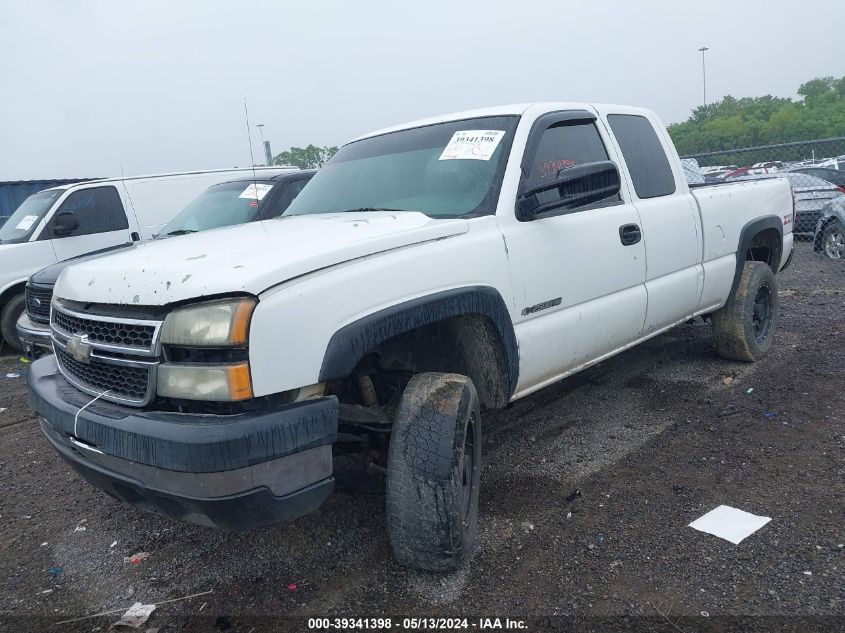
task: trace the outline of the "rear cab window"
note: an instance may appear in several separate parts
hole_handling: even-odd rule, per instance
[[[637,197],[643,199],[659,197],[673,194],[676,190],[675,177],[665,150],[650,121],[645,117],[639,115],[611,114],[606,118],[618,143],[630,174]]]

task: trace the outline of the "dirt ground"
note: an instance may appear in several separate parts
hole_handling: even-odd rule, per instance
[[[757,364],[730,363],[715,357],[708,326],[697,320],[484,418],[483,467],[477,552],[462,570],[444,576],[400,568],[391,558],[385,527],[384,496],[340,489],[317,513],[286,526],[244,533],[227,533],[172,522],[118,504],[74,475],[42,438],[26,402],[25,365],[11,355],[0,362],[0,451],[0,630],[105,631],[133,602],[154,603],[205,593],[159,606],[145,626],[161,631],[223,631],[308,630],[307,617],[393,617],[395,630],[404,617],[469,617],[469,628],[480,628],[479,617],[527,618],[527,630],[728,630],[845,630],[845,262],[823,260],[800,243],[792,269],[780,276],[781,320],[773,353]],[[773,519],[738,546],[686,526],[721,503]],[[68,624],[55,623],[112,609],[115,614]],[[136,565],[123,559],[139,551],[150,555]]]

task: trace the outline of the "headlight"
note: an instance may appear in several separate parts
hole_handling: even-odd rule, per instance
[[[231,365],[217,366],[162,364],[158,370],[158,391],[159,396],[182,399],[212,401],[236,401],[251,398],[252,394],[249,366],[244,362]]]
[[[162,329],[161,339],[163,344],[191,346],[244,346],[247,342],[249,323],[255,304],[253,299],[243,298],[241,299],[215,301],[175,310],[166,316]]]

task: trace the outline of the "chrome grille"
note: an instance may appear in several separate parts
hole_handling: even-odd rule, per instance
[[[74,384],[80,383],[97,394],[108,392],[103,398],[125,402],[143,404],[148,400],[151,388],[151,368],[118,366],[93,357],[88,365],[77,361],[61,347],[56,346],[55,350],[58,363],[63,372],[74,377]]]
[[[52,286],[40,286],[32,284],[27,284],[25,290],[26,306],[27,314],[32,321],[43,323],[48,323],[50,316],[50,307],[53,291]]]
[[[69,309],[60,300],[54,301],[51,316],[51,333],[58,366],[67,380],[83,392],[114,402],[136,406],[148,405],[154,399],[160,350],[158,340],[161,321],[144,320],[85,314]]]
[[[154,324],[147,325],[134,322],[122,322],[114,319],[88,318],[66,312],[58,309],[53,317],[54,325],[70,334],[86,333],[90,341],[94,341],[113,345],[148,349],[152,348],[156,329]]]

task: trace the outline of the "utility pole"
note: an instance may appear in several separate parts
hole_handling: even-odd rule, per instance
[[[264,123],[260,123],[255,126],[259,129],[261,135],[262,145],[265,149],[265,161],[266,161],[266,143],[264,139],[263,131]],[[270,166],[270,164],[269,163],[265,162],[265,166]]]
[[[702,68],[703,90],[703,106],[706,106],[706,73],[705,56],[705,52],[709,50],[709,47],[703,46],[698,49],[702,56]]]

